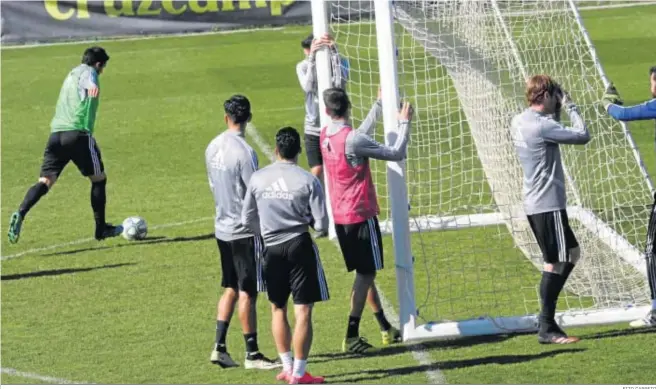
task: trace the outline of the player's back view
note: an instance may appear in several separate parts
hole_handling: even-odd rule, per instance
[[[328,223],[324,197],[320,182],[315,176],[297,166],[296,162],[301,150],[300,135],[295,129],[288,127],[280,130],[276,136],[276,151],[278,161],[253,174],[249,183],[242,213],[242,223],[254,230],[260,230],[265,243],[264,276],[269,299],[272,304],[272,324],[274,337],[283,365],[283,370],[276,379],[292,383],[311,384],[324,382],[323,377],[314,377],[305,371],[312,340],[312,309],[315,302],[329,300],[328,286],[317,249],[307,228],[313,221],[316,232],[326,231]],[[291,293],[293,299],[296,322],[294,341],[294,357],[292,363],[291,342],[291,331],[287,318],[287,303]]]
[[[92,184],[91,193],[91,202],[96,226],[95,231],[95,238],[99,240],[120,235],[123,227],[107,224],[105,218],[106,192],[106,178],[103,161],[97,144],[93,136],[100,95],[99,77],[110,58],[102,47],[92,47],[85,50],[81,64],[69,72],[62,85],[51,126],[51,133],[46,146],[39,181],[28,190],[18,210],[12,214],[8,233],[9,243],[18,243],[23,221],[28,212],[52,187],[67,164],[71,161],[77,166],[82,175],[89,178]]]

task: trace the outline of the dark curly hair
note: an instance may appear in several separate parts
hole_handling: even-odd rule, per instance
[[[313,34],[310,34],[310,35],[301,41],[301,44],[302,48],[306,49],[310,49],[313,39]]]
[[[106,52],[102,47],[94,46],[88,48],[84,51],[81,63],[91,66],[93,66],[99,63],[104,67],[107,62],[110,58]]]
[[[341,88],[327,88],[323,93],[323,97],[327,112],[331,118],[343,118],[348,112],[351,107],[351,103],[347,94],[345,90]]]
[[[291,127],[283,127],[277,132],[276,137],[276,147],[280,156],[284,159],[291,160],[295,158],[301,151],[301,145],[300,136],[297,130]]]
[[[251,105],[249,99],[242,95],[234,95],[224,102],[224,108],[226,113],[233,123],[238,124],[242,124],[247,122],[252,118],[251,111]]]

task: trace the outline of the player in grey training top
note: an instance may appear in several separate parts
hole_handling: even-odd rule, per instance
[[[247,190],[241,221],[253,230],[260,230],[266,244],[266,255],[264,265],[264,275],[272,308],[274,338],[283,364],[283,371],[278,375],[277,380],[285,380],[292,384],[315,384],[324,382],[324,377],[314,377],[305,371],[312,340],[311,312],[314,303],[329,300],[328,287],[317,249],[307,228],[312,222],[316,231],[325,231],[329,227],[322,188],[318,178],[296,165],[301,148],[300,136],[294,128],[286,127],[277,132],[276,139],[277,162],[253,174]],[[296,323],[294,341],[294,357],[291,351],[291,331],[287,318],[287,303],[291,294],[293,298]]]
[[[260,237],[255,234],[241,223],[241,215],[242,203],[249,180],[258,167],[257,155],[244,139],[245,128],[251,117],[250,103],[246,97],[236,94],[224,103],[225,119],[228,129],[212,140],[205,152],[206,168],[215,205],[215,234],[221,257],[222,277],[222,285],[225,289],[217,307],[216,343],[210,358],[211,362],[225,368],[238,366],[227,352],[226,341],[227,329],[236,303],[239,298],[239,315],[246,344],[245,368],[272,369],[280,365],[262,355],[259,351],[257,340],[256,300],[258,291],[265,290],[258,269],[263,248]]]
[[[573,126],[567,127],[549,115],[538,111],[531,107],[513,118],[512,125],[515,146],[522,166],[524,170],[524,197],[525,211],[527,215],[566,209],[566,185],[559,144],[572,144],[583,145],[589,142],[590,136],[583,120],[574,104],[570,101],[564,104]]]
[[[322,179],[322,160],[319,142],[320,130],[320,118],[317,76],[315,58],[317,51],[324,47],[329,47],[332,67],[332,86],[344,88],[348,77],[348,71],[347,62],[343,61],[338,52],[333,39],[330,35],[325,35],[319,39],[314,39],[312,34],[301,42],[306,58],[296,65],[297,77],[305,95],[305,112],[304,135],[306,154],[312,174]]]
[[[368,114],[357,129],[350,132],[346,139],[345,150],[346,158],[352,166],[357,166],[363,164],[366,158],[370,158],[388,161],[400,161],[404,159],[406,155],[406,148],[409,138],[410,121],[400,121],[397,130],[399,134],[394,145],[389,146],[377,142],[373,137],[373,132],[375,129],[377,121],[382,113],[382,105],[380,91],[379,89],[376,102],[373,105]],[[350,118],[338,118],[333,120],[326,128],[326,135],[330,136],[335,134],[341,130],[346,123],[350,122]]]
[[[580,256],[579,245],[569,225],[566,209],[566,184],[559,144],[587,144],[590,140],[590,134],[574,103],[556,82],[547,75],[535,75],[527,81],[526,96],[530,107],[512,119],[511,132],[517,153],[524,172],[524,207],[532,230],[543,255],[545,264],[540,287],[541,308],[538,337],[540,343],[566,344],[578,342],[578,338],[568,337],[555,322],[555,314],[557,299],[564,285]],[[567,127],[560,123],[560,113],[563,105],[572,123],[572,127]]]
[[[250,181],[247,195],[244,202],[242,222],[251,229],[260,231],[266,246],[283,243],[308,231],[308,226],[313,222],[315,231],[325,232],[328,227],[328,220],[323,192],[319,180],[293,162],[286,160],[280,160],[255,173]]]

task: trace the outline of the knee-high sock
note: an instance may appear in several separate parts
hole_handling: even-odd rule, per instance
[[[49,190],[48,186],[46,184],[41,182],[37,182],[36,184],[29,188],[25,196],[23,201],[20,206],[18,211],[21,215],[24,218],[29,211]]]
[[[94,218],[97,226],[105,226],[105,217],[106,195],[106,187],[107,179],[97,182],[92,182],[91,193],[91,203],[94,215]]]
[[[541,324],[551,324],[555,322],[555,314],[558,297],[564,285],[566,278],[562,275],[549,272],[543,272],[540,286],[541,310],[539,319]]]

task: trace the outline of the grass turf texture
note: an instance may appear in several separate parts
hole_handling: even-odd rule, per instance
[[[301,57],[298,40],[308,32],[306,27],[225,35],[102,43],[112,58],[103,77],[97,137],[108,170],[108,220],[120,223],[126,216],[141,215],[153,226],[194,220],[192,223],[150,230],[150,240],[134,243],[112,240],[103,243],[90,242],[39,252],[2,262],[2,366],[83,383],[273,383],[274,373],[223,370],[208,363],[214,336],[215,303],[219,293],[220,270],[211,217],[213,212],[202,155],[207,144],[223,127],[222,101],[233,93],[245,93],[252,100],[255,126],[270,145],[276,129],[287,124],[302,128],[302,99],[294,73],[294,65]],[[20,243],[14,247],[4,243],[9,216],[35,181],[61,80],[77,61],[86,44],[2,51],[2,256],[92,236],[93,219],[89,201],[89,183],[70,165],[52,191],[28,215]],[[533,335],[484,337],[453,342],[425,342],[433,366],[441,370],[448,383],[646,383],[653,378],[650,351],[656,347],[656,336],[648,331],[626,331],[626,326],[574,329],[571,334],[582,336],[586,341],[571,346],[547,347],[538,345]],[[314,316],[315,337],[309,368],[313,374],[326,374],[330,383],[427,383],[426,366],[420,366],[403,345],[384,349],[374,356],[359,359],[340,354],[352,277],[345,272],[338,248],[324,239],[318,242],[329,284],[332,301],[318,305]],[[655,61],[648,43],[656,36],[649,22],[656,16],[656,7],[594,11],[582,15],[609,76],[618,86],[628,105],[647,98],[647,69]],[[438,238],[433,234],[422,235],[425,244],[463,253],[462,268],[476,261],[471,242],[458,240],[458,231]],[[650,173],[656,176],[651,122],[633,123],[631,129]],[[387,264],[377,281],[384,294],[394,305],[397,298],[390,236],[384,239]],[[268,355],[276,354],[270,332],[269,307],[263,295],[259,302],[259,346]],[[243,359],[243,343],[238,322],[234,317],[227,342],[234,358]],[[361,330],[376,345],[380,344],[377,325],[367,309]],[[494,240],[495,251],[514,254],[511,242],[480,231],[480,237]],[[421,303],[428,285],[422,269],[417,267],[417,303]],[[519,295],[505,304],[522,304],[524,292],[512,284],[504,296]],[[509,257],[505,262],[518,267],[527,277],[538,277],[532,269]],[[31,383],[34,380],[2,374],[2,383]],[[443,308],[466,316],[468,304]],[[436,278],[448,276],[433,268],[433,289]],[[262,164],[268,163],[266,155],[256,147]],[[493,301],[471,301],[466,303],[485,306]],[[481,238],[479,246],[494,245]]]

